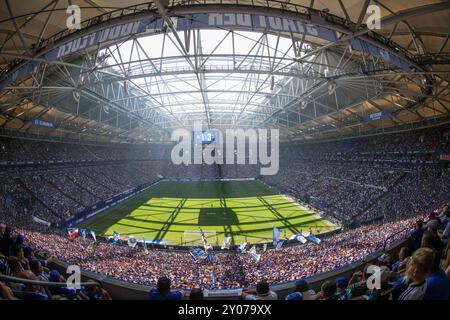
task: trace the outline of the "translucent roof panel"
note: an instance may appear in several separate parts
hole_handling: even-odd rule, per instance
[[[268,101],[267,96],[274,93],[276,83],[286,77],[273,74],[274,70],[289,68],[295,57],[291,39],[268,34],[219,30],[196,30],[188,35],[183,33],[174,34],[170,33],[148,36],[119,43],[102,50],[100,54],[104,59],[99,69],[115,75],[118,81],[127,82],[133,93],[149,97],[149,109],[155,105],[178,125],[190,120],[205,120],[217,118],[224,114],[230,115],[237,127],[241,117],[246,118],[259,112]]]

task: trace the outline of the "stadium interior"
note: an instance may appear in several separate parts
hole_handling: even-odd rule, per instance
[[[448,300],[450,295],[450,1],[433,0],[155,0],[150,2],[133,0],[0,0],[0,300]],[[378,276],[375,287],[368,284],[372,275]],[[182,140],[190,146],[178,152]],[[219,160],[208,164],[207,155]],[[267,175],[269,165],[277,170]]]

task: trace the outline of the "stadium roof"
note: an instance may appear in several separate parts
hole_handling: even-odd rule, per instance
[[[374,0],[328,1],[309,0],[277,1],[239,0],[227,1],[159,1],[154,2],[89,0],[71,1],[58,0],[30,2],[3,0],[0,15],[0,127],[24,134],[36,134],[71,139],[125,142],[135,142],[167,140],[172,129],[180,127],[192,128],[194,121],[203,121],[205,128],[279,128],[281,136],[289,140],[357,135],[404,127],[420,126],[449,120],[450,100],[448,84],[450,59],[449,2],[405,0],[399,1]],[[81,7],[81,29],[69,30],[66,25],[68,4]],[[369,30],[370,15],[365,12],[370,4],[378,6],[382,17],[379,30]]]

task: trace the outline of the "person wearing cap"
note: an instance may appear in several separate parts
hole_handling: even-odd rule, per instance
[[[305,282],[306,284],[306,281],[304,280],[297,280],[295,283],[294,292],[293,292],[289,294],[285,297],[285,300],[303,300],[303,295],[301,291],[303,288]]]
[[[62,286],[60,287],[49,287],[50,292],[53,294],[66,296],[67,298],[72,299],[76,298],[77,292],[77,290],[72,288],[64,287],[66,286]],[[57,270],[52,270],[49,275],[49,279],[48,277],[49,282],[61,283],[65,283],[65,280],[60,274]]]
[[[310,289],[308,284],[306,280],[302,279],[295,281],[295,285],[294,292],[290,294],[286,297],[286,300],[316,300],[316,292],[312,289]]]

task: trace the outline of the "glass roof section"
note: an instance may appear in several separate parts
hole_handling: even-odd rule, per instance
[[[189,126],[193,120],[201,120],[211,127],[253,127],[263,120],[262,111],[266,112],[270,96],[276,95],[280,88],[279,82],[282,78],[284,83],[288,80],[283,73],[291,69],[296,62],[294,46],[292,39],[275,35],[251,32],[219,30],[195,30],[189,33],[167,33],[131,39],[111,46],[102,50],[99,54],[102,63],[97,65],[97,69],[114,75],[116,81],[122,81],[135,95],[148,97],[149,105],[142,108],[155,108],[168,117],[170,123],[163,126]],[[308,49],[309,45],[303,44],[303,52]]]

